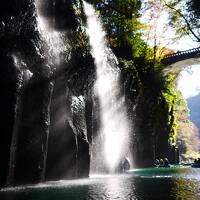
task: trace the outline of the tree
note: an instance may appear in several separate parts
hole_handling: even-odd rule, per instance
[[[182,160],[194,159],[198,157],[199,157],[200,142],[198,136],[198,130],[196,126],[188,119],[189,117],[189,112],[188,110],[186,101],[183,98],[180,92],[178,92],[175,104],[175,110],[177,118],[178,126],[177,128],[176,145],[179,147],[180,153]]]
[[[103,23],[107,33],[108,39],[112,47],[121,55],[122,55],[125,51],[129,58],[134,57],[138,57],[143,54],[146,48],[146,43],[143,41],[142,36],[141,29],[143,25],[139,20],[141,7],[142,3],[141,0],[114,0],[116,1],[108,0],[96,0],[92,1],[96,8],[99,12]]]
[[[186,0],[188,1],[182,0],[162,0],[164,4],[168,10],[171,16],[170,25],[174,27],[176,29],[176,33],[181,37],[187,34],[188,35],[195,41],[198,42],[200,42],[200,34],[199,30],[200,22],[200,10],[199,12],[200,7],[199,2],[196,0]]]
[[[146,28],[143,31],[143,37],[146,41],[146,43],[147,43],[153,47],[153,57],[154,61],[157,59],[159,59],[164,55],[170,51],[166,48],[169,44],[173,43],[173,41],[175,37],[174,35],[170,37],[168,36],[172,34],[172,30],[170,26],[169,25],[169,21],[168,17],[169,17],[168,13],[162,1],[160,0],[145,0],[144,3],[145,4],[143,7],[142,11],[143,15],[141,20],[146,24]]]

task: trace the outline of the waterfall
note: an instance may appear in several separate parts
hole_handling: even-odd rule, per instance
[[[45,155],[45,172],[46,180],[55,180],[68,177],[73,178],[76,176],[76,167],[77,145],[75,142],[76,136],[73,131],[69,124],[68,120],[69,116],[69,110],[68,106],[69,99],[67,87],[67,80],[65,71],[71,58],[71,46],[68,40],[68,32],[70,28],[63,25],[62,30],[58,28],[58,23],[62,23],[66,19],[61,17],[60,16],[67,11],[57,7],[57,3],[65,8],[68,1],[44,0],[35,0],[36,5],[38,29],[43,45],[44,56],[47,62],[54,74],[53,84],[54,84],[53,92],[51,97],[50,112],[49,110],[50,117],[49,136],[47,140],[47,151]],[[57,18],[59,14],[59,21]],[[59,9],[60,13],[57,13]],[[55,163],[55,157],[57,161]]]
[[[121,92],[120,85],[120,71],[117,67],[118,61],[106,42],[106,38],[105,33],[92,5],[89,4],[84,1],[84,11],[86,15],[87,19],[87,31],[89,38],[89,42],[91,47],[92,55],[94,59],[96,67],[96,80],[94,92],[99,102],[100,110],[100,127],[98,131],[97,136],[93,141],[94,145],[92,152],[91,151],[92,157],[92,167],[92,173],[107,172],[112,173],[116,172],[117,169],[126,156],[129,149],[129,126],[125,103],[125,99]]]
[[[35,1],[36,7],[37,17],[38,29],[42,39],[47,45],[45,53],[47,57],[48,61],[48,65],[49,64],[54,66],[54,68],[60,64],[61,60],[65,59],[64,58],[64,51],[65,53],[68,47],[66,46],[67,42],[63,42],[66,40],[64,31],[59,31],[55,30],[54,25],[54,19],[45,16],[45,14],[43,10],[43,5],[44,7],[46,1],[38,0]],[[51,5],[54,6],[56,5]]]

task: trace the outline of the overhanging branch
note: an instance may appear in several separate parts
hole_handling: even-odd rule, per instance
[[[126,13],[121,11],[121,10],[118,9],[113,6],[112,6],[108,4],[103,1],[102,2],[105,7],[106,5],[106,7],[111,9],[122,15],[124,15],[126,18],[131,19],[131,15],[127,12]]]
[[[188,28],[188,29],[193,36],[197,39],[197,42],[200,42],[200,37],[198,37],[194,31],[193,31],[191,26],[188,20],[187,19],[180,11],[166,3],[166,1],[164,0],[163,1],[165,5],[166,6],[172,10],[173,10],[181,16],[185,22]]]

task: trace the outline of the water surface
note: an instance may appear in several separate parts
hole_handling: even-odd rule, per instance
[[[65,181],[49,182],[42,184],[16,187],[12,188],[5,188],[0,191],[0,199],[3,200],[117,200],[115,199],[124,200],[200,200],[200,169],[173,167],[171,168],[154,168],[134,170],[129,171],[127,174],[120,175],[100,176],[95,176],[88,179]]]

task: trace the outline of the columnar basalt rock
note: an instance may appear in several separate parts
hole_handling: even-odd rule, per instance
[[[76,173],[77,169],[76,162],[77,147],[76,136],[69,122],[70,106],[70,100],[69,102],[70,97],[66,87],[66,77],[67,76],[63,75],[58,77],[54,80],[54,88],[51,102],[50,111],[51,118],[50,129],[50,133],[48,143],[47,161],[46,168],[46,180],[50,180],[71,179],[77,177]]]
[[[96,78],[94,60],[91,55],[87,36],[85,32],[85,16],[74,10],[73,0],[50,0],[41,0],[41,11],[46,18],[51,18],[52,26],[57,31],[64,32],[63,43],[70,47],[63,53],[61,63],[55,65],[52,58],[50,63],[47,53],[52,50],[48,45],[48,41],[43,41],[37,22],[36,1],[32,0],[7,0],[0,4],[0,60],[1,64],[0,77],[1,96],[0,101],[0,119],[1,125],[0,156],[1,160],[0,175],[0,186],[5,186],[6,182],[13,185],[38,183],[46,180],[50,181],[56,180],[88,177],[90,168],[90,152],[96,144],[95,139],[102,123],[100,117],[101,111],[99,99],[95,93],[94,84]],[[151,106],[155,99],[148,94],[142,93],[144,89],[133,61],[129,65],[118,67],[122,72],[120,91],[124,94],[127,107],[128,119],[131,123],[130,127],[131,131],[130,142],[132,147],[131,152],[135,158],[137,166],[147,166],[151,165],[155,156],[154,147],[157,143],[156,151],[165,152],[167,143],[167,133],[164,138],[160,132],[164,130],[165,117],[160,126],[153,121]],[[124,60],[132,58],[131,52],[126,52],[123,48],[114,50],[117,56]],[[25,64],[18,66],[14,61],[15,56]],[[102,163],[100,152],[97,152],[99,163]],[[31,73],[30,77],[22,76],[27,71]],[[96,166],[92,166],[94,170]]]
[[[85,98],[82,96],[76,96],[72,95],[71,100],[71,125],[73,128],[74,133],[76,134],[77,148],[77,177],[87,177],[89,176],[90,162],[90,155],[88,154],[89,150],[89,146],[88,137],[87,132],[88,134],[88,128],[86,123],[85,110]]]
[[[80,84],[74,84],[69,90],[67,84],[71,76],[79,70],[79,66],[72,69],[74,65],[69,69],[70,63],[63,63],[60,70],[52,71],[45,53],[46,46],[40,37],[37,26],[35,2],[33,0],[25,1],[21,0],[19,1],[8,1],[1,9],[0,20],[1,18],[1,32],[0,34],[1,54],[0,58],[2,67],[0,76],[2,89],[1,106],[2,139],[0,143],[1,166],[0,179],[0,185],[3,186],[7,183],[12,184],[37,183],[46,180],[55,180],[82,177],[88,177],[89,173],[89,144],[87,140],[87,126],[81,127],[82,122],[85,121],[85,110],[78,119],[78,113],[71,115],[71,90],[77,90]],[[57,19],[64,13],[68,16],[65,24],[57,24],[57,30],[61,30],[66,25],[65,29],[72,31],[73,27],[78,26],[75,21],[69,23],[69,15],[74,17],[71,2],[67,1],[63,12],[58,13],[60,8],[64,2],[59,0],[56,4]],[[21,80],[23,82],[19,92],[17,92],[18,76],[25,70],[18,67],[14,60],[14,56],[24,61],[24,67],[32,73],[31,79]],[[80,127],[78,121],[80,118]],[[74,116],[77,120],[72,119]],[[88,85],[83,82],[83,85]],[[73,126],[70,123],[71,119]]]
[[[16,156],[13,181],[14,184],[37,183],[43,181],[45,172],[46,162],[47,144],[49,132],[50,118],[49,113],[49,109],[51,97],[52,90],[53,86],[51,82],[47,81],[42,77],[33,75],[23,89],[22,109],[21,118],[18,130],[17,148],[16,152]]]
[[[14,124],[15,112],[16,97],[18,78],[19,73],[20,73],[16,67],[15,68],[14,62],[12,57],[6,55],[1,51],[0,59],[1,63],[0,84],[1,91],[0,106],[0,120],[1,128],[0,135],[1,133],[0,148],[1,167],[0,174],[0,186],[5,185],[7,177],[9,166],[10,151],[10,147],[12,139],[12,133]]]

